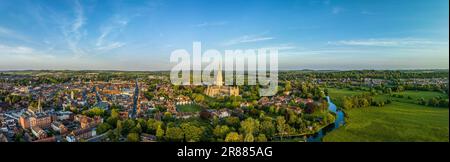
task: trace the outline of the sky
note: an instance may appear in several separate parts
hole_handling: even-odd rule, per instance
[[[174,66],[169,61],[171,52],[177,49],[185,49],[191,52],[193,41],[201,41],[203,50],[216,49],[220,51],[242,49],[275,48],[279,50],[279,70],[307,69],[326,70],[375,69],[448,69],[449,65],[449,0],[443,0],[144,0],[0,0],[0,70],[141,70],[146,71],[169,70]]]

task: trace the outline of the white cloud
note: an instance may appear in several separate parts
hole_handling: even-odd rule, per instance
[[[448,45],[448,42],[434,41],[429,40],[425,39],[404,38],[397,38],[395,39],[375,39],[355,40],[348,40],[332,41],[328,42],[329,45],[358,46],[371,46],[390,47],[402,47],[413,46],[434,45]]]
[[[257,42],[271,40],[275,38],[271,37],[258,35],[245,35],[234,39],[232,39],[224,43],[224,45],[228,46],[229,45],[233,45],[237,44],[246,43]]]
[[[80,1],[74,1],[76,2],[75,5],[75,9],[76,17],[72,26],[72,31],[77,31],[84,25],[85,21],[83,9],[82,5],[78,2]]]
[[[198,24],[192,26],[197,27],[205,27],[218,26],[222,26],[228,24],[228,22],[226,21],[218,21],[216,22],[205,22]]]
[[[0,26],[0,37],[9,38],[25,41],[29,41],[27,37],[12,30],[4,27]]]
[[[0,44],[0,53],[3,54],[32,54],[34,51],[34,49],[28,47],[22,46],[9,46]]]
[[[376,15],[376,13],[366,10],[364,10],[360,12],[362,13],[360,14],[367,15]]]
[[[332,9],[332,13],[334,14],[338,14],[342,12],[343,10],[344,12],[344,8],[336,6],[337,7],[333,7]]]
[[[97,50],[110,50],[122,47],[126,44],[125,43],[119,42],[112,42],[114,43],[110,43],[108,44],[103,46],[97,47]]]
[[[77,56],[81,56],[86,54],[85,50],[84,50],[78,46],[79,43],[83,36],[83,32],[81,31],[80,31],[83,26],[85,23],[85,19],[82,5],[78,2],[80,1],[75,1],[75,5],[74,9],[75,17],[73,21],[67,24],[63,25],[63,32],[65,39],[68,44],[70,50]]]
[[[121,33],[123,29],[127,26],[129,22],[128,18],[124,18],[117,15],[115,15],[104,25],[100,28],[100,32],[101,32],[100,36],[97,38],[96,47],[97,50],[109,50],[121,47],[125,45],[125,43],[115,41],[111,41]]]
[[[297,47],[291,44],[281,44],[279,45],[273,46],[263,47],[263,49],[275,49],[280,51],[285,50],[290,50],[297,49]]]
[[[0,56],[2,61],[7,62],[21,60],[33,60],[37,61],[49,59],[55,57],[52,55],[50,55],[26,46],[12,46],[8,45],[0,44]]]

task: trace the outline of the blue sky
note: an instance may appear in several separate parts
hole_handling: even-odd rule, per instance
[[[150,0],[146,1],[92,0],[0,0],[0,70],[41,69],[65,69],[164,70],[170,69],[173,64],[169,64],[169,56],[173,50],[182,48],[191,51],[193,41],[201,41],[203,51],[210,49],[226,50],[231,49],[279,48],[279,69],[409,69],[442,68],[449,69],[449,0],[443,0]]]

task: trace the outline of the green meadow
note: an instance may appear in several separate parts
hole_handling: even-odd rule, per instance
[[[200,106],[196,104],[188,104],[184,105],[177,105],[177,111],[184,112],[198,112],[202,110]]]
[[[445,94],[437,92],[415,91],[405,91],[397,94],[405,95],[403,98],[397,98],[386,95],[381,95],[374,97],[377,99],[391,98],[393,102],[382,107],[376,107],[356,108],[345,111],[346,115],[346,125],[331,132],[326,135],[323,141],[334,142],[396,142],[419,141],[449,141],[449,112],[448,108],[435,108],[416,104],[416,100],[421,97],[427,99],[438,96],[449,97]],[[350,90],[334,89],[330,89],[329,93],[332,98],[334,94],[339,97],[358,94],[363,92],[351,92]]]
[[[331,88],[327,88],[329,92],[328,93],[331,98],[340,98],[346,96],[352,96],[362,94],[366,91],[359,91],[361,90],[354,91],[344,88],[345,89]]]

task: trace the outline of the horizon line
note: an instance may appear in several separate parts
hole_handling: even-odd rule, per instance
[[[430,70],[449,70],[449,68],[402,68],[382,69],[362,69],[364,68],[358,69],[311,69],[305,68],[307,69],[281,69],[277,71],[406,71],[423,70],[421,71]],[[39,71],[79,71],[102,71],[131,72],[169,72],[172,70],[129,70],[109,69],[77,69],[79,70],[73,69],[29,69],[9,70],[1,70],[0,68],[0,72],[8,72]],[[221,71],[225,71],[227,70],[223,70]]]

